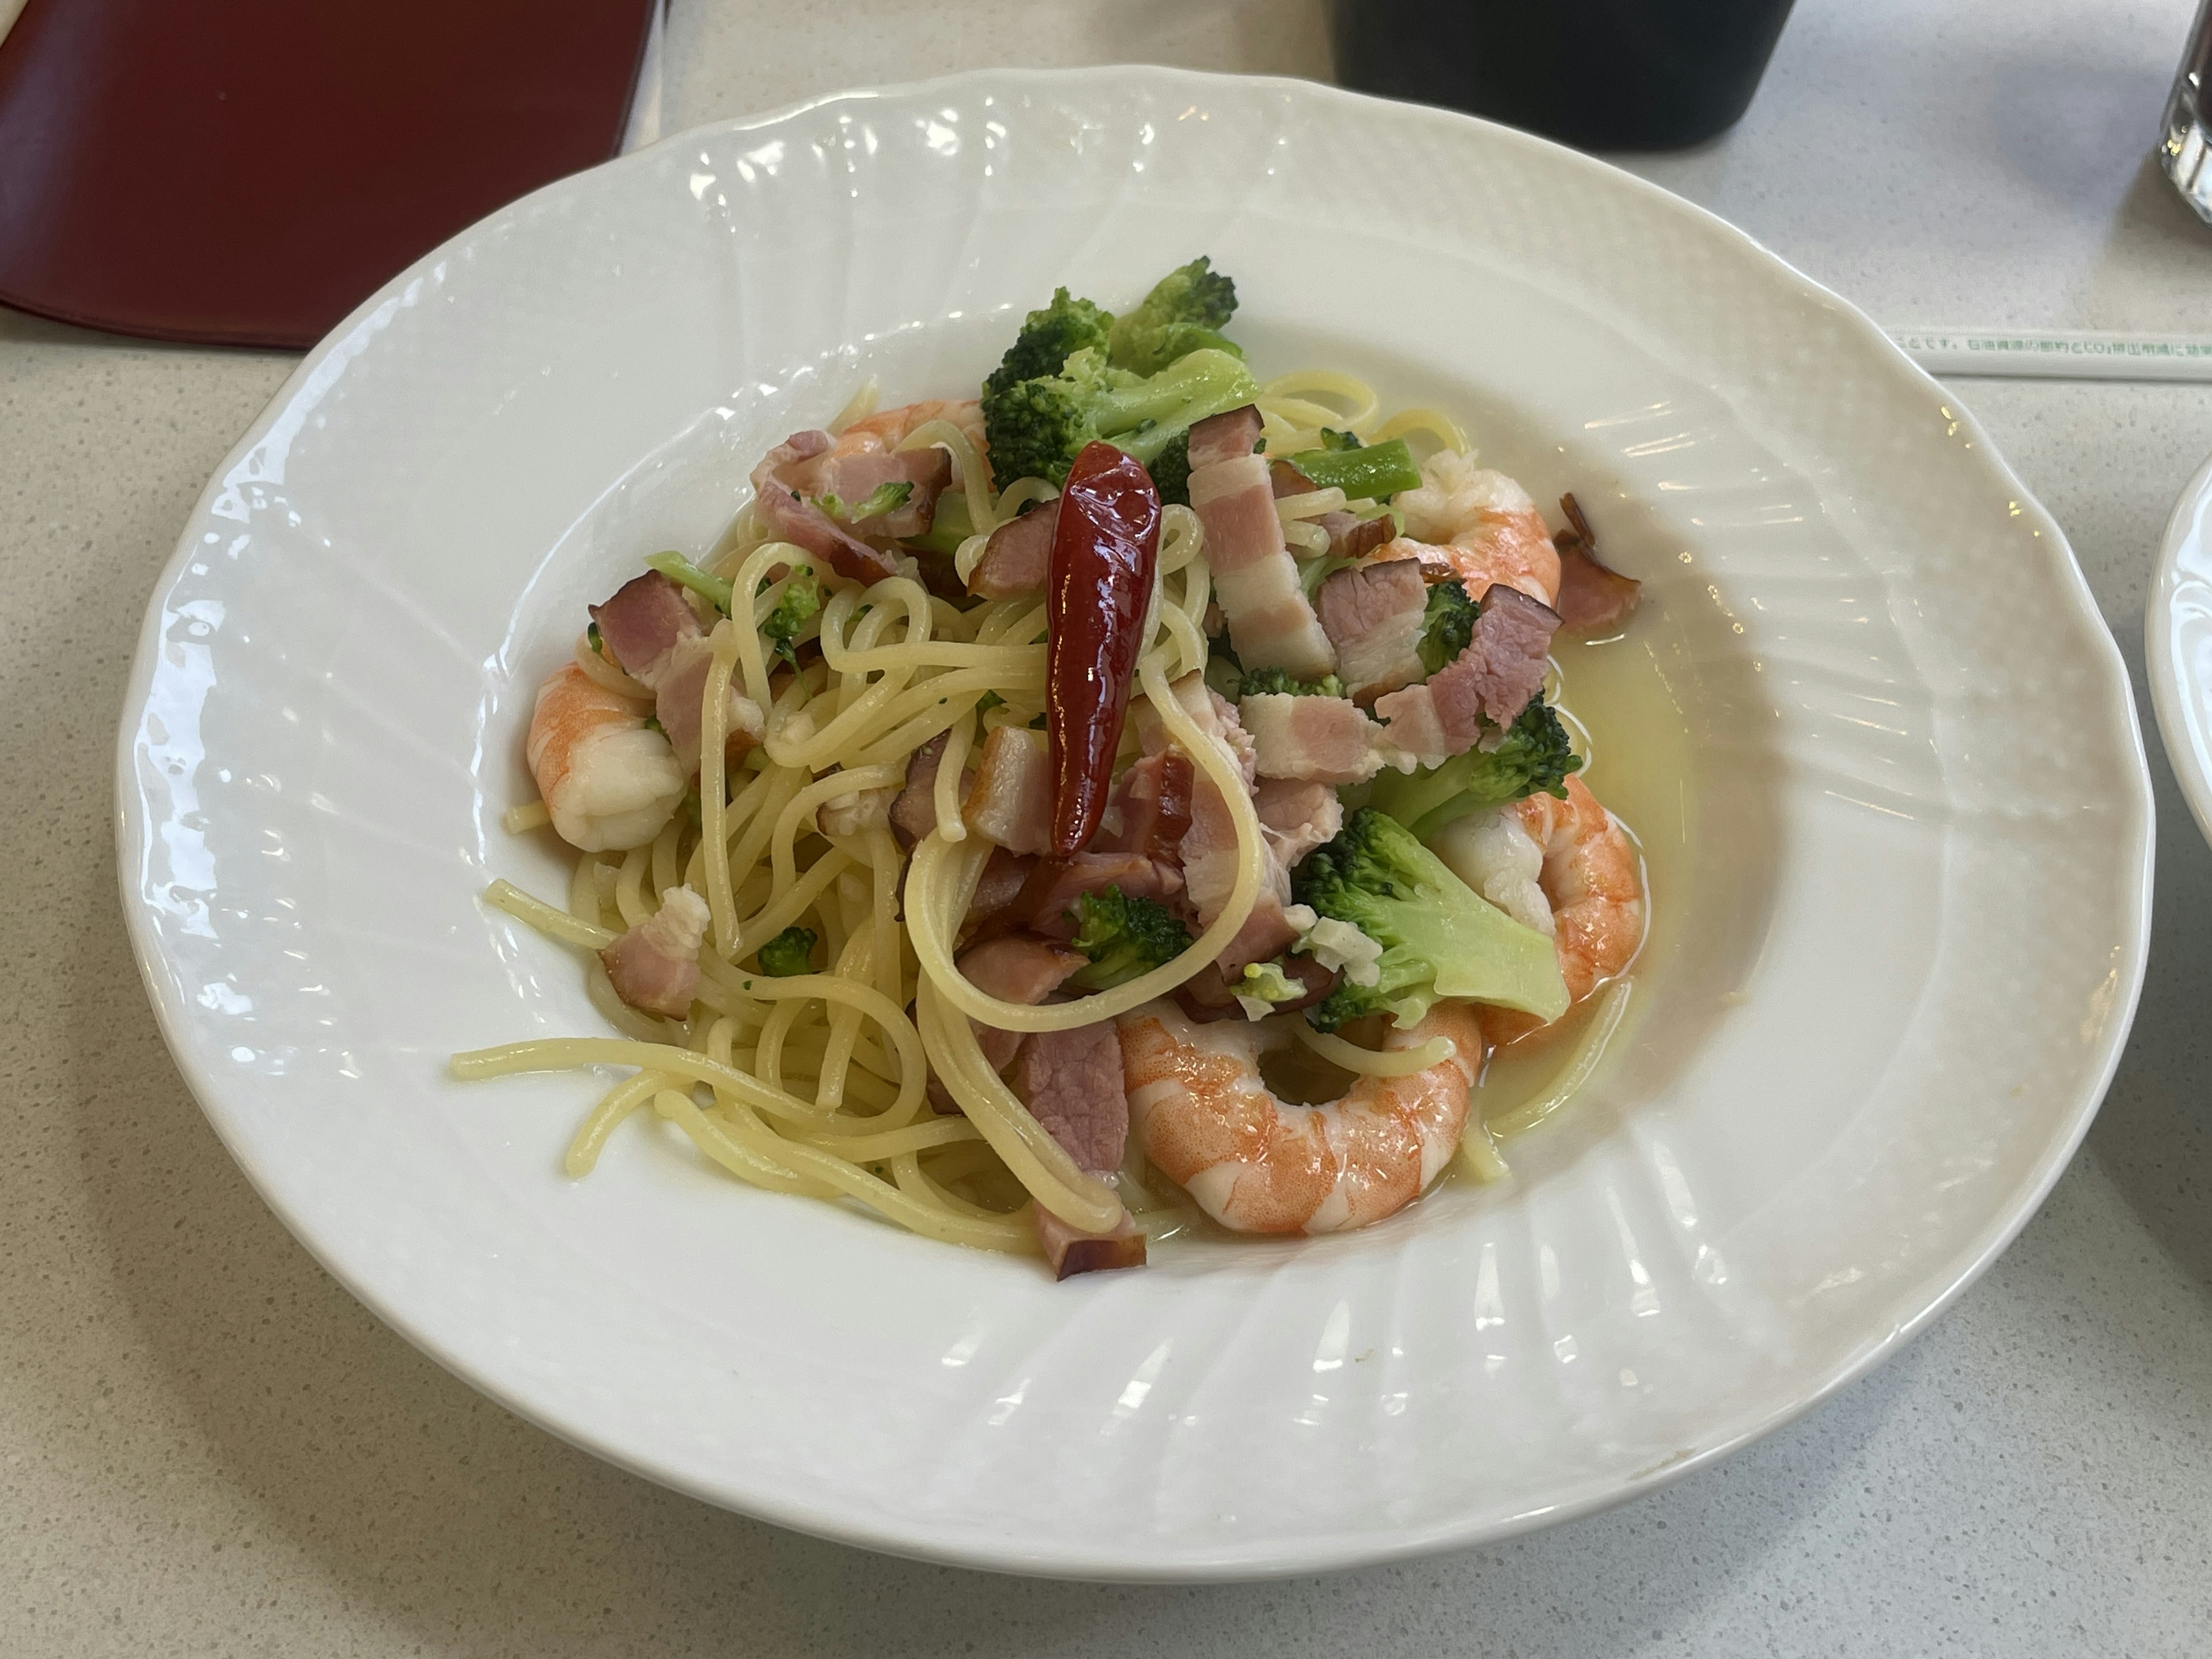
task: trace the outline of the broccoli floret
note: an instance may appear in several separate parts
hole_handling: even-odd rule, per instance
[[[1057,374],[1068,357],[1080,350],[1105,349],[1115,320],[1113,315],[1088,301],[1072,297],[1065,287],[1057,289],[1048,307],[1029,313],[1015,341],[983,386],[986,397],[1024,380]]]
[[[1162,503],[1189,506],[1188,484],[1190,469],[1188,453],[1188,434],[1187,430],[1175,437],[1146,467]]]
[[[1547,1021],[1565,1012],[1569,1000],[1551,939],[1504,915],[1458,878],[1397,820],[1369,806],[1353,811],[1336,838],[1310,854],[1293,873],[1295,898],[1322,916],[1352,924],[1382,947],[1374,986],[1356,985],[1347,979],[1308,1013],[1312,1024],[1324,1032],[1365,1014],[1388,1012],[1402,1028],[1419,1023],[1438,997],[1468,998],[1517,1009]]]
[[[725,615],[730,614],[734,590],[731,580],[707,574],[678,552],[665,551],[649,556],[644,562],[680,585],[700,593]]]
[[[821,586],[811,571],[801,569],[787,578],[783,592],[769,615],[761,623],[759,632],[769,642],[772,654],[796,668],[798,637],[821,609]]]
[[[1461,580],[1448,580],[1431,586],[1427,592],[1421,635],[1416,651],[1425,673],[1435,674],[1455,659],[1469,645],[1480,609]]]
[[[761,971],[767,975],[781,977],[803,975],[811,972],[811,956],[819,936],[812,930],[794,925],[787,928],[759,947],[757,958]]]
[[[1137,307],[1112,323],[1109,356],[1113,366],[1149,376],[1194,349],[1209,349],[1238,351],[1218,334],[1235,311],[1237,301],[1233,280],[1211,269],[1209,258],[1202,256],[1163,277]]]
[[[1171,960],[1189,948],[1193,939],[1186,927],[1162,906],[1152,901],[1123,894],[1117,885],[1080,895],[1073,911],[1079,923],[1073,946],[1090,959],[1091,965],[1073,975],[1071,983],[1094,990],[1109,989]]]
[[[1555,712],[1540,696],[1532,698],[1495,750],[1470,750],[1432,769],[1409,776],[1387,771],[1377,779],[1370,795],[1371,804],[1409,827],[1424,842],[1461,817],[1516,801],[1540,791],[1564,799],[1565,778],[1583,765]]]
[[[1299,680],[1279,666],[1249,670],[1243,674],[1239,692],[1239,698],[1263,695],[1282,695],[1341,697],[1346,695],[1340,678],[1331,672],[1314,680]]]
[[[1079,452],[1091,441],[1106,438],[1148,466],[1196,421],[1255,401],[1260,387],[1240,360],[1217,349],[1191,352],[1151,378],[1109,368],[1097,351],[1083,350],[1070,357],[1057,374],[1029,379],[1000,390],[986,389],[981,405],[994,474],[1003,485],[1031,476],[1061,483]]]

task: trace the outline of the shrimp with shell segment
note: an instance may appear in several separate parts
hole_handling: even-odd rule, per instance
[[[1422,1070],[1395,1077],[1362,1075],[1339,1099],[1322,1104],[1296,1105],[1277,1097],[1259,1073],[1261,1027],[1233,1019],[1199,1024],[1164,1002],[1146,1005],[1121,1018],[1120,1035],[1132,1122],[1148,1158],[1222,1224],[1242,1233],[1311,1234],[1359,1228],[1391,1216],[1417,1198],[1451,1158],[1464,1127],[1484,1055],[1483,1032],[1470,1004],[1441,1000],[1411,1030],[1391,1030],[1382,1046],[1395,1051],[1444,1038],[1446,1055]]]
[[[1376,553],[1376,561],[1413,556],[1449,567],[1478,600],[1493,583],[1504,583],[1553,606],[1558,599],[1561,576],[1560,558],[1535,502],[1518,483],[1504,473],[1479,467],[1470,455],[1444,449],[1421,462],[1422,485],[1399,494],[1393,503],[1403,515],[1405,534]]]
[[[666,738],[647,723],[653,706],[602,685],[571,660],[555,671],[539,688],[525,752],[556,833],[581,851],[623,850],[646,846],[666,826],[684,796],[688,780]]]

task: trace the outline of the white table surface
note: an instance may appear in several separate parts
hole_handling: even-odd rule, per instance
[[[1013,1581],[871,1557],[715,1511],[606,1467],[508,1416],[411,1351],[321,1273],[248,1190],[176,1078],[142,1000],[121,931],[110,841],[109,755],[125,665],[147,591],[203,481],[291,367],[289,357],[121,343],[0,313],[0,866],[15,881],[0,917],[0,1064],[12,1110],[0,1152],[0,1652],[15,1653],[1266,1655],[2190,1654],[2212,1651],[2212,871],[2152,735],[2161,831],[2150,984],[2118,1078],[2083,1152],[2014,1248],[1945,1320],[1881,1370],[1763,1444],[1629,1507],[1498,1547],[1385,1570],[1264,1586],[1153,1591]],[[2145,164],[2191,0],[1801,0],[1749,118],[1703,151],[1631,164],[1731,218],[1887,324],[2212,331],[2212,239]],[[1329,57],[1320,0],[850,0],[831,8],[678,0],[666,44],[672,127],[834,89],[990,63],[1152,60],[1325,77]],[[2067,532],[2135,673],[2149,563],[2171,500],[2212,443],[2212,387],[1960,380],[1954,386]]]

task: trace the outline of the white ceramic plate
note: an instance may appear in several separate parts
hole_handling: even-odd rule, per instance
[[[153,1001],[181,1069],[237,1158],[296,1234],[368,1305],[462,1376],[559,1434],[673,1486],[801,1528],[908,1553],[1063,1575],[1206,1578],[1336,1567],[1491,1538],[1617,1500],[1743,1444],[1865,1370],[1932,1316],[2005,1245],[2059,1172],[2095,1108],[2136,1003],[2145,943],[2152,814],[2124,670],[2057,532],[1964,416],[1862,317],[1711,217],[1607,167],[1500,128],[1303,84],[1119,70],[975,76],[702,131],[549,188],[472,228],[392,282],[307,359],[210,486],[151,601],[119,738],[119,837],[125,904]],[[1062,282],[1112,301],[1202,250],[1240,282],[1239,331],[1262,371],[1328,362],[1462,410],[1487,454],[1545,500],[1578,490],[1617,562],[1650,584],[1637,639],[1689,740],[1680,784],[1638,828],[1669,864],[1635,1038],[1601,1086],[1515,1148],[1510,1188],[1443,1189],[1390,1223],[1346,1238],[1164,1249],[1150,1269],[1054,1284],[1032,1265],[939,1247],[838,1209],[740,1189],[652,1131],[627,1132],[591,1181],[568,1183],[556,1158],[596,1085],[574,1075],[460,1087],[442,1073],[452,1049],[597,1026],[572,958],[476,902],[493,874],[557,892],[559,866],[535,839],[503,836],[531,691],[596,599],[653,548],[708,544],[765,444],[825,417],[871,372],[892,400],[973,386],[1024,309]]]
[[[2180,495],[2166,528],[2146,615],[2146,659],[2154,713],[2172,767],[2201,832],[2212,840],[2212,459],[2208,459]]]

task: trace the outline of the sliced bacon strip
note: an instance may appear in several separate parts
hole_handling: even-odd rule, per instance
[[[1572,493],[1562,496],[1560,505],[1570,526],[1552,538],[1560,561],[1561,575],[1557,606],[1565,632],[1584,637],[1617,632],[1640,603],[1641,582],[1613,571],[1597,558],[1595,537]]]
[[[980,754],[976,773],[962,807],[963,820],[968,828],[1012,852],[1040,854],[1048,849],[1054,791],[1049,763],[1041,735],[1018,726],[1002,726],[991,732]]]
[[[1222,461],[1252,455],[1260,442],[1263,422],[1255,404],[1249,404],[1201,420],[1192,426],[1188,436],[1188,463],[1193,471]]]
[[[1372,746],[1381,729],[1349,698],[1270,693],[1245,698],[1238,704],[1242,722],[1253,739],[1259,776],[1319,781],[1333,785],[1359,783],[1372,776],[1382,763]]]
[[[712,648],[705,636],[695,634],[681,639],[665,656],[659,669],[655,712],[679,763],[689,775],[700,770],[706,682],[712,665]],[[733,682],[728,691],[725,715],[726,757],[736,758],[764,741],[765,719],[759,706],[737,690]]]
[[[1035,1033],[1020,1047],[1009,1077],[1015,1092],[1079,1167],[1094,1175],[1109,1176],[1119,1169],[1127,1138],[1128,1111],[1119,1041],[1113,1023],[1103,1022],[1067,1030]],[[1141,1265],[1146,1258],[1146,1239],[1125,1209],[1113,1230],[1099,1235],[1079,1232],[1039,1206],[1033,1209],[1038,1237],[1057,1279],[1085,1272]]]
[[[782,482],[810,501],[833,495],[848,507],[858,507],[884,484],[904,483],[911,486],[905,501],[896,510],[860,520],[830,520],[858,535],[898,537],[924,535],[932,528],[937,499],[951,481],[951,458],[945,450],[932,447],[915,450],[866,451],[840,453],[835,450],[783,469]]]
[[[587,607],[606,652],[623,671],[653,690],[659,687],[670,652],[682,641],[702,635],[702,625],[679,586],[657,569],[628,581],[604,604]]]
[[[1171,861],[1179,857],[1180,842],[1189,828],[1193,772],[1191,762],[1178,750],[1169,750],[1139,757],[1122,772],[1093,848],[1098,851],[1141,853],[1153,860]]]
[[[798,546],[823,561],[835,574],[869,584],[896,573],[896,564],[891,554],[872,547],[839,526],[803,493],[787,477],[794,469],[826,453],[835,444],[829,433],[803,430],[768,453],[752,472],[756,517],[769,534]]]
[[[963,945],[977,937],[1006,930],[1001,920],[1021,894],[1036,860],[1031,855],[1014,854],[1003,847],[994,847],[981,872],[956,942]]]
[[[1328,557],[1338,559],[1362,559],[1392,539],[1395,534],[1394,522],[1387,514],[1364,520],[1347,512],[1335,512],[1323,514],[1313,521],[1329,535]]]
[[[1255,787],[1255,809],[1273,851],[1285,867],[1294,869],[1308,852],[1334,838],[1343,827],[1343,809],[1335,788],[1323,782],[1261,778]]]
[[[1380,741],[1387,759],[1409,770],[1411,763],[1431,765],[1474,747],[1482,736],[1485,719],[1498,729],[1511,725],[1540,689],[1550,641],[1560,621],[1555,611],[1515,588],[1499,583],[1486,592],[1470,643],[1455,660],[1421,685],[1413,686],[1377,699],[1375,713],[1388,724]]]
[[[660,908],[598,953],[617,994],[627,1006],[679,1020],[689,1013],[701,975],[696,957],[703,943],[711,915],[707,902],[687,886],[678,886],[664,894]]]
[[[1039,505],[994,529],[968,581],[969,592],[988,599],[997,599],[1042,595],[1058,516],[1056,501]]]
[[[941,733],[917,749],[909,758],[904,782],[890,811],[890,823],[902,848],[908,850],[935,830],[937,824],[935,784],[950,734]]]
[[[1322,583],[1316,597],[1320,620],[1338,653],[1339,672],[1349,696],[1362,705],[1422,678],[1425,672],[1418,650],[1423,630],[1428,589],[1419,560],[1402,558],[1371,562],[1334,572]]]
[[[1302,588],[1295,560],[1288,550],[1274,507],[1275,492],[1267,459],[1250,452],[1260,434],[1257,409],[1246,409],[1200,422],[1192,428],[1189,498],[1205,528],[1206,551],[1215,590],[1239,659],[1247,667],[1282,667],[1302,678],[1317,678],[1335,667],[1334,653]]]
[[[1030,1006],[1044,1002],[1070,975],[1087,964],[1087,957],[1061,945],[1025,934],[1010,933],[968,948],[956,961],[961,973],[984,993],[1003,1001]],[[987,1060],[995,1071],[1004,1071],[1024,1045],[1024,1034],[976,1023],[974,1028]]]

